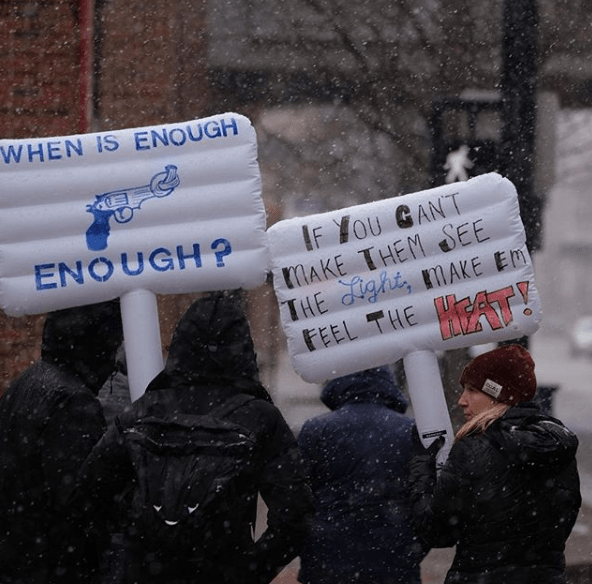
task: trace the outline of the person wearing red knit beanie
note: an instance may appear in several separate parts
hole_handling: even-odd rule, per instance
[[[436,441],[426,449],[417,438],[410,468],[411,496],[414,522],[418,533],[433,547],[456,547],[455,555],[444,584],[565,584],[565,543],[575,523],[581,503],[581,499],[576,457],[578,439],[562,422],[543,413],[533,400],[537,387],[534,361],[526,348],[516,344],[508,344],[477,356],[463,370],[460,380],[463,391],[458,401],[467,421],[458,431],[446,462],[437,473],[436,456],[441,443]]]
[[[466,366],[461,375],[460,380],[461,386],[468,385],[485,393],[496,399],[498,402],[511,405],[532,400],[536,394],[537,382],[535,374],[535,364],[529,352],[522,345],[510,344],[480,355],[476,357]]]

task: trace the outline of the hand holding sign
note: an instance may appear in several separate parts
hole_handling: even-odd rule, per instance
[[[515,190],[511,182],[493,173],[459,183],[332,212],[279,222],[268,230],[275,287],[294,369],[308,382],[318,382],[405,358],[407,378],[414,381],[411,396],[418,426],[424,417],[423,436],[444,433],[451,437],[450,424],[435,361],[435,351],[510,339],[533,333],[539,326],[541,312]]]
[[[24,140],[0,140],[0,159],[3,189],[0,198],[0,306],[8,315],[34,314],[121,297],[127,362],[132,399],[139,397],[149,380],[163,367],[155,293],[184,293],[230,288],[253,288],[265,282],[268,257],[255,132],[248,119],[230,112],[217,116],[174,124],[82,135]]]

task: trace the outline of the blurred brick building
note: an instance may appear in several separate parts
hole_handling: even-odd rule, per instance
[[[219,113],[212,105],[208,86],[206,60],[206,0],[141,1],[137,0],[0,0],[0,138],[19,138],[57,136],[174,122]],[[21,371],[39,356],[43,315],[18,318],[8,317],[0,310],[0,392]],[[188,295],[166,295],[158,298],[163,346],[165,351],[176,322],[195,296]],[[265,347],[271,343],[267,333],[274,311],[264,309],[253,331],[257,342],[265,346],[258,349],[262,360],[267,362]],[[250,302],[257,306],[274,300],[268,286],[251,294]]]
[[[0,138],[22,138],[76,134],[181,121],[228,111],[238,111],[255,121],[262,109],[279,104],[348,101],[358,81],[359,69],[343,56],[343,46],[335,45],[340,35],[327,36],[313,10],[299,15],[297,3],[283,3],[281,12],[266,0],[15,0],[0,0]],[[565,42],[550,42],[540,74],[542,88],[559,93],[563,107],[592,104],[589,27],[576,22],[577,42],[574,49],[570,35],[559,35]],[[0,389],[39,354],[39,340],[43,317],[7,318],[0,310]],[[249,294],[249,304],[256,318],[251,319],[264,379],[273,373],[280,340],[276,299],[269,284]],[[276,174],[262,172],[269,225],[281,217],[282,189],[299,193],[293,184],[304,173],[288,168],[283,160],[278,160]],[[188,296],[159,297],[162,341],[165,349],[176,321],[192,299]],[[295,51],[292,36],[295,22],[305,32],[327,74],[319,75],[316,64]],[[540,2],[546,26],[561,17],[550,0]],[[488,85],[496,83],[495,63],[482,60],[490,68]],[[489,10],[501,11],[502,1],[485,4]],[[330,175],[328,185],[340,195],[342,191]],[[303,117],[294,116],[293,127],[304,127]],[[280,195],[267,198],[266,183]],[[371,8],[380,1],[360,2],[361,7]],[[590,13],[582,4],[581,15]],[[311,177],[317,190],[317,175]],[[302,192],[311,191],[307,183]]]
[[[52,2],[0,2],[0,9],[0,137],[18,138],[70,134],[86,130],[89,126],[89,85],[87,81],[91,61],[89,32],[83,39],[84,19],[90,17],[84,12],[83,2],[56,1]],[[0,312],[0,388],[4,388],[8,381],[38,356],[40,333],[44,316],[10,318]]]

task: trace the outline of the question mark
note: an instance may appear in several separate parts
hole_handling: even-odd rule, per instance
[[[220,238],[211,243],[211,250],[216,250],[221,244],[225,247],[221,250],[215,251],[216,261],[217,267],[224,267],[224,257],[230,254],[232,250],[230,242],[226,239]]]

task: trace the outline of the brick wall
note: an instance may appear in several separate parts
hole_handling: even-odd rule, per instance
[[[80,114],[80,105],[78,97],[79,37],[77,3],[69,0],[12,0],[8,2],[0,2],[0,116],[0,138],[19,138],[71,134],[76,132]],[[11,318],[0,312],[0,393],[13,377],[38,358],[43,316]]]
[[[215,113],[209,109],[206,64],[206,0],[5,0],[0,3],[0,138],[19,138],[76,134],[83,128],[94,131],[174,122]],[[0,311],[0,393],[15,376],[39,356],[43,316],[10,318]],[[189,296],[159,296],[163,345],[167,345],[176,322],[193,297]],[[86,16],[92,18],[92,45],[84,45],[84,29],[79,26]],[[81,70],[87,87],[93,90],[86,103]],[[85,118],[90,111],[93,116],[89,123]]]
[[[181,121],[214,113],[209,110],[209,93],[207,87],[206,54],[206,0],[154,0],[150,2],[143,0],[106,0],[100,11],[101,44],[98,62],[100,83],[97,120],[101,130]]]
[[[76,130],[79,112],[78,90],[79,38],[76,3],[69,0],[53,0],[37,1],[13,0],[9,2],[0,2],[0,106],[0,137],[23,138],[33,136],[52,136],[72,133]]]

